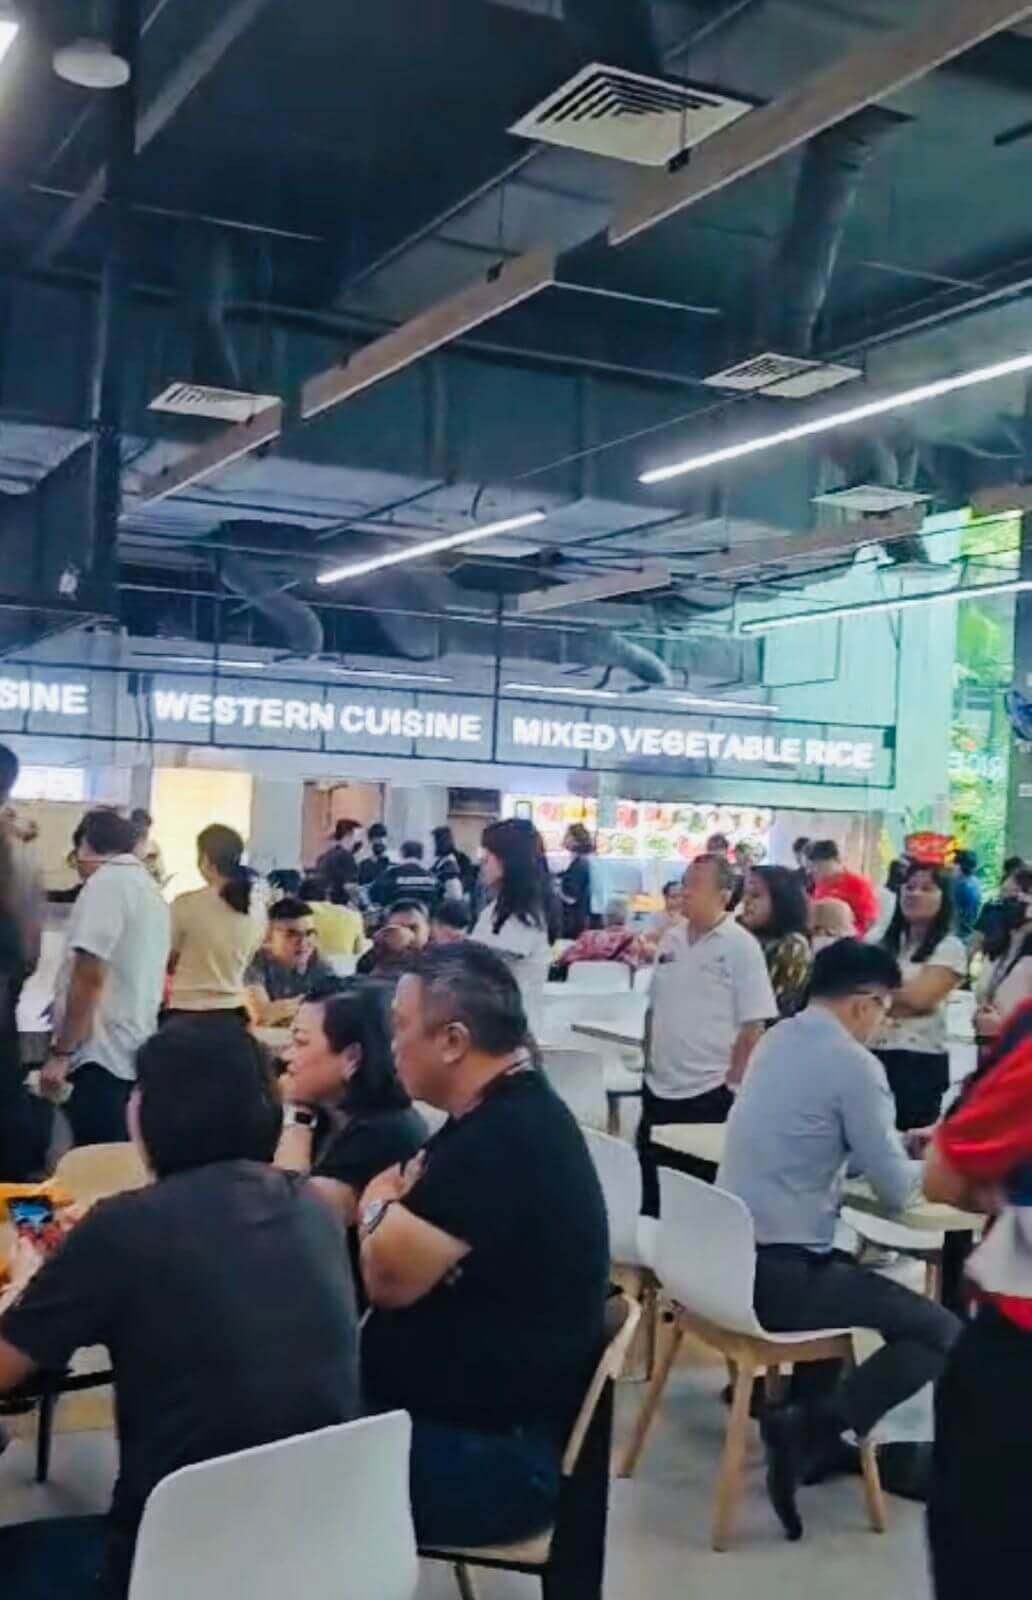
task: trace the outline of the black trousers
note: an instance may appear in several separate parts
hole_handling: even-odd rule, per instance
[[[64,1108],[70,1122],[75,1146],[127,1141],[129,1136],[126,1118],[126,1108],[133,1086],[132,1082],[120,1079],[97,1063],[87,1062],[76,1068],[71,1077],[72,1093]]]
[[[869,1328],[881,1334],[886,1344],[858,1367],[841,1375],[832,1397],[845,1425],[865,1437],[883,1415],[942,1374],[949,1352],[962,1327],[959,1319],[936,1303],[861,1266],[840,1252],[816,1253],[795,1245],[759,1247],[753,1303],[760,1321],[772,1332],[798,1332],[831,1328]]]
[[[928,1511],[928,1525],[936,1600],[976,1600],[980,1596],[1026,1593],[1032,1560],[1032,1332],[1023,1331],[989,1307],[983,1307],[956,1344],[937,1392],[932,1487]]]
[[[726,1122],[735,1098],[729,1089],[722,1085],[699,1096],[683,1099],[668,1099],[656,1095],[646,1084],[642,1085],[642,1112],[637,1135],[637,1146],[642,1174],[642,1210],[645,1215],[656,1218],[659,1214],[659,1194],[658,1167],[662,1165],[711,1182],[715,1175],[713,1166],[690,1156],[654,1147],[651,1142],[652,1127],[667,1124],[719,1123]]]
[[[901,1131],[930,1126],[938,1120],[943,1097],[949,1085],[949,1055],[901,1050],[879,1050],[874,1052],[885,1069],[897,1109],[896,1124]]]

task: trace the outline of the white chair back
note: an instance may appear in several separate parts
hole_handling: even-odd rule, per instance
[[[435,1134],[444,1124],[448,1119],[448,1114],[442,1110],[425,1102],[417,1100],[413,1102],[413,1109],[417,1111],[426,1123],[431,1136]]]
[[[162,1481],[148,1499],[139,1531],[128,1600],[225,1600],[226,1595],[243,1594],[250,1600],[282,1600],[285,1595],[305,1596],[305,1600],[410,1600],[416,1591],[418,1567],[408,1491],[411,1424],[406,1413],[396,1412],[300,1436],[185,1468]]]
[[[642,1265],[639,1248],[639,1229],[642,1194],[641,1169],[635,1148],[626,1141],[586,1126],[584,1135],[602,1187],[608,1216],[611,1260],[618,1265],[637,1266]]]
[[[605,1071],[603,1058],[591,1050],[560,1048],[543,1048],[541,1055],[544,1072],[555,1091],[564,1101],[582,1126],[604,1130],[607,1124],[607,1104],[605,1092]]]
[[[78,1146],[67,1151],[58,1162],[53,1175],[54,1180],[69,1191],[77,1203],[86,1205],[146,1186],[151,1180],[134,1145],[126,1141],[103,1144]]]
[[[654,977],[655,967],[651,964],[640,968],[634,973],[632,986],[635,993],[646,995],[650,993]]]
[[[754,1226],[748,1209],[738,1197],[700,1180],[672,1170],[660,1168],[660,1216],[656,1244],[655,1271],[665,1293],[687,1310],[727,1330],[750,1334],[763,1333],[753,1308],[756,1253]]]
[[[339,955],[332,955],[326,958],[327,963],[337,977],[346,978],[353,976],[356,970],[358,957],[352,954],[348,955],[341,954]]]
[[[631,975],[629,967],[624,963],[617,961],[583,961],[571,963],[567,978],[567,985],[580,990],[589,990],[596,993],[627,993],[631,986]]]

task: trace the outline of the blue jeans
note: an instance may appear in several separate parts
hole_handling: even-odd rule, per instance
[[[477,1546],[513,1542],[543,1531],[555,1520],[561,1479],[559,1447],[548,1430],[529,1427],[502,1434],[490,1434],[414,1419],[410,1468],[411,1499],[418,1543],[427,1546]]]
[[[107,1519],[101,1516],[47,1519],[0,1528],[0,1590],[5,1600],[107,1600],[113,1592],[105,1585],[102,1575],[106,1552]]]

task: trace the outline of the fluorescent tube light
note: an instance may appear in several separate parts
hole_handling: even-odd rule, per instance
[[[639,482],[653,484],[764,451],[890,412],[910,407],[953,392],[1032,369],[1032,352],[1008,360],[981,367],[806,421],[784,429],[649,470],[640,475]]]
[[[0,20],[0,61],[6,55],[18,34],[20,25],[17,21],[6,18]]]
[[[448,684],[454,681],[452,677],[443,675],[387,670],[350,668],[333,665],[330,670],[336,673],[356,677],[397,681],[418,682],[426,684]]]
[[[561,695],[612,700],[626,698],[620,692],[608,690],[555,686],[529,683],[509,682],[502,687],[506,691],[526,692],[546,696]]]
[[[194,665],[210,668],[252,670],[262,670],[269,664],[264,661],[221,657],[217,660],[212,657],[177,655],[159,655],[151,653],[137,655],[137,660],[144,660],[150,662],[160,662],[163,667],[171,670],[180,665]]]
[[[436,553],[545,521],[545,512],[538,510],[492,523],[469,528],[463,532],[438,538],[418,544],[412,544],[403,549],[332,569],[318,576],[317,583],[324,585],[364,575],[385,568],[405,563]]]
[[[984,596],[1032,590],[1032,579],[1013,579],[1005,582],[968,586],[860,603],[832,606],[822,611],[802,612],[744,622],[739,630],[744,635],[799,625],[879,612],[899,610],[921,605],[940,603],[955,603]]]
[[[780,708],[761,702],[749,702],[690,696],[677,696],[674,702],[682,706],[731,711],[742,711],[758,716],[774,715],[779,714]]]

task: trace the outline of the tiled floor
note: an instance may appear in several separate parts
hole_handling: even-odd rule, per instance
[[[725,1415],[717,1394],[724,1379],[722,1368],[689,1366],[675,1374],[635,1481],[614,1483],[606,1600],[674,1600],[696,1594],[710,1600],[856,1600],[874,1593],[882,1600],[924,1600],[928,1594],[920,1507],[890,1499],[890,1527],[882,1538],[867,1530],[859,1481],[847,1480],[804,1492],[801,1503],[807,1534],[800,1545],[785,1543],[764,1495],[759,1440],[752,1442],[737,1540],[731,1551],[718,1556],[707,1548],[711,1495]],[[0,1522],[101,1509],[110,1488],[115,1456],[111,1438],[93,1433],[68,1433],[56,1438],[51,1485],[41,1489],[31,1484],[32,1458],[28,1445],[16,1441],[0,1460]],[[540,1590],[530,1579],[484,1572],[477,1581],[482,1600],[531,1600]],[[449,1572],[438,1568],[425,1571],[418,1600],[452,1600],[456,1592]],[[642,1392],[639,1385],[621,1385],[618,1404],[618,1431],[624,1433]],[[927,1408],[920,1400],[895,1421],[894,1433],[923,1433]],[[340,1504],[346,1515],[346,1490]]]

